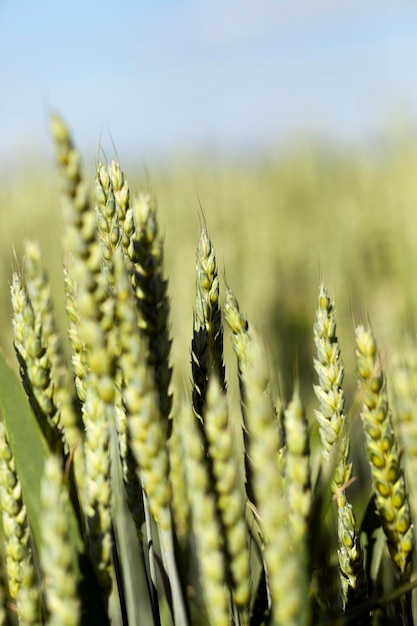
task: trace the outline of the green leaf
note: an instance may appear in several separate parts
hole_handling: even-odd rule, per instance
[[[133,522],[130,516],[124,494],[124,488],[118,450],[117,436],[114,429],[112,429],[112,460],[114,501],[114,525],[117,553],[119,558],[122,576],[122,580],[119,584],[123,586],[118,595],[126,602],[127,624],[141,624],[154,625],[158,623],[153,614],[144,562],[142,558],[141,549]]]
[[[40,483],[45,462],[49,454],[47,445],[38,423],[30,407],[21,384],[2,352],[0,350],[0,406],[7,431],[22,489],[24,499],[26,506],[35,542],[39,547],[41,539],[41,531],[40,524],[41,516],[40,493]]]
[[[42,512],[40,498],[40,488],[45,462],[50,453],[46,441],[36,418],[29,404],[22,385],[0,349],[0,408],[5,423],[19,478],[31,528],[36,546],[39,550],[41,543],[41,528]],[[101,596],[91,564],[87,556],[84,542],[80,529],[80,522],[76,514],[73,501],[68,511],[75,572],[78,579],[80,593],[83,606],[83,624],[93,623],[96,617],[99,621],[94,623],[108,624],[108,619],[102,601]]]

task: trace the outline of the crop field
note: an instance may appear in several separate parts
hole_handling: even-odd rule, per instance
[[[417,243],[417,148],[408,136],[394,137],[374,150],[297,144],[268,159],[226,161],[211,159],[151,167],[85,156],[80,161],[65,124],[57,117],[51,125],[57,166],[34,162],[0,179],[0,291],[0,343],[6,359],[0,358],[0,497],[4,536],[0,544],[0,624],[135,624],[142,610],[146,626],[306,626],[310,624],[411,625],[417,616],[412,590],[416,584],[414,518],[417,512],[417,491],[412,478],[417,470]],[[48,279],[58,326],[53,320]]]

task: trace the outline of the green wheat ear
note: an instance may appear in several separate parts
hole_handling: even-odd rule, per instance
[[[391,367],[390,378],[393,395],[393,413],[396,420],[394,425],[398,427],[406,480],[409,491],[413,520],[417,520],[417,484],[415,478],[417,474],[417,347],[415,339],[408,338],[407,343],[396,350],[391,360]]]
[[[206,409],[204,413],[204,421],[215,491],[217,499],[217,507],[224,537],[225,550],[227,557],[233,591],[233,599],[242,613],[241,622],[246,624],[249,616],[250,586],[250,557],[248,545],[248,536],[245,518],[245,503],[238,473],[238,461],[235,444],[231,428],[229,424],[227,400],[225,394],[221,389],[217,378],[213,377],[209,382],[206,399]]]
[[[49,615],[48,622],[49,626],[78,626],[80,615],[80,604],[77,594],[77,582],[73,566],[73,555],[70,546],[70,529],[68,519],[69,498],[67,493],[59,460],[55,457],[51,456],[46,462],[41,485],[41,501],[43,514],[42,525],[42,541],[40,556],[45,578],[45,591],[47,611]]]
[[[250,501],[255,502],[252,485],[252,476],[251,463],[248,457],[249,442],[245,408],[246,402],[245,382],[243,373],[246,366],[250,340],[249,324],[246,318],[240,311],[237,299],[229,288],[226,289],[226,302],[223,310],[225,320],[232,332],[232,343],[234,352],[237,360],[242,421],[244,445],[245,452],[244,457],[246,484],[245,484],[247,495]]]
[[[314,361],[314,366],[319,379],[319,384],[313,387],[321,409],[315,411],[322,443],[322,455],[325,472],[334,467],[331,486],[337,505],[339,549],[338,553],[343,607],[345,611],[368,601],[368,590],[364,564],[363,552],[356,526],[356,519],[351,505],[348,501],[345,491],[352,474],[352,464],[348,462],[350,442],[346,429],[345,400],[342,386],[344,375],[344,369],[336,329],[336,319],[335,304],[330,299],[324,285],[320,285],[314,329],[314,338],[317,350],[317,357]]]
[[[307,557],[305,536],[301,538],[289,523],[290,510],[291,504],[288,500],[279,464],[279,452],[281,445],[276,416],[268,391],[268,376],[265,355],[257,335],[252,332],[252,339],[248,346],[245,364],[242,371],[246,390],[246,413],[249,436],[249,455],[252,461],[253,485],[256,507],[265,541],[264,554],[269,592],[272,603],[271,612],[272,624],[279,626],[299,626],[308,624],[309,605],[307,581]]]
[[[140,329],[147,338],[149,345],[148,357],[150,366],[153,371],[155,384],[158,392],[159,406],[162,419],[169,437],[172,426],[170,419],[172,406],[172,395],[169,390],[172,374],[172,369],[169,362],[172,341],[169,336],[169,323],[170,307],[168,295],[168,282],[164,277],[164,244],[159,232],[156,201],[150,193],[142,193],[133,202],[131,208],[135,230],[131,237],[127,252],[130,262],[126,265],[130,271],[131,280],[139,313],[138,320]]]
[[[361,388],[363,406],[361,414],[371,472],[377,510],[380,516],[392,558],[397,566],[402,577],[408,580],[412,569],[412,554],[414,546],[414,534],[409,503],[402,467],[388,403],[386,383],[375,339],[371,330],[360,325],[356,329],[356,354],[358,375]]]
[[[226,568],[221,536],[221,531],[216,508],[216,501],[209,474],[203,440],[192,411],[188,405],[184,405],[179,416],[181,423],[181,441],[185,462],[188,498],[190,503],[191,512],[193,537],[195,542],[199,569],[200,582],[203,589],[208,623],[220,626],[226,626],[230,625],[226,580]]]
[[[292,399],[284,413],[284,427],[286,444],[284,460],[285,471],[285,487],[289,508],[290,524],[295,538],[302,540],[306,538],[312,499],[310,473],[309,437],[308,425],[301,402],[298,387],[294,391]]]
[[[0,495],[2,522],[4,534],[6,567],[8,582],[9,594],[12,600],[17,599],[22,583],[23,569],[26,565],[33,574],[32,553],[30,542],[29,524],[25,505],[22,498],[22,490],[16,469],[14,459],[4,423],[0,420]]]
[[[194,410],[201,423],[202,419],[209,378],[213,374],[217,376],[222,389],[226,389],[225,368],[223,361],[223,327],[221,319],[221,311],[219,307],[219,283],[217,265],[214,248],[209,237],[206,227],[204,225],[198,242],[196,268],[197,272],[196,289],[196,300],[194,316],[194,328],[191,351],[193,387],[192,398]]]
[[[110,260],[106,274],[102,272],[103,258],[98,234],[96,214],[83,179],[78,155],[73,145],[67,129],[59,118],[53,118],[51,129],[55,145],[57,163],[61,174],[67,231],[66,249],[71,258],[68,283],[74,297],[71,319],[73,325],[77,324],[73,339],[79,349],[82,378],[79,387],[82,392],[82,417],[85,430],[84,446],[86,475],[83,502],[90,550],[104,597],[108,599],[112,584],[111,552],[112,548],[110,431],[115,419],[115,382],[114,326],[115,302],[108,287],[113,283],[105,276],[113,271]]]
[[[40,311],[35,311],[33,307],[21,276],[18,272],[14,272],[11,290],[11,297],[13,312],[13,327],[14,345],[20,368],[20,372],[23,384],[31,405],[49,445],[53,451],[63,451],[63,443],[65,439],[65,433],[61,418],[60,409],[57,405],[53,375],[53,365],[50,360]]]

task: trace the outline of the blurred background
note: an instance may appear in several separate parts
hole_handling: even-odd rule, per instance
[[[22,243],[26,237],[39,238],[56,296],[57,311],[64,324],[60,237],[63,225],[48,125],[51,113],[59,112],[69,124],[91,182],[97,159],[118,159],[127,175],[132,192],[150,184],[158,197],[160,227],[166,242],[166,268],[172,305],[173,361],[177,377],[188,384],[195,280],[195,254],[203,213],[217,254],[223,300],[226,279],[248,318],[264,333],[283,396],[289,397],[295,372],[301,378],[305,403],[311,399],[314,318],[319,284],[323,280],[336,300],[341,348],[347,371],[347,389],[354,389],[354,324],[370,320],[387,361],[393,348],[416,330],[417,124],[417,4],[411,1],[265,0],[216,0],[196,2],[181,0],[60,2],[0,0],[0,286],[1,344],[12,355],[8,287],[13,267],[22,267]]]

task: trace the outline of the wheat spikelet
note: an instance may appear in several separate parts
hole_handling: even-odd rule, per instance
[[[19,625],[26,626],[41,626],[41,609],[40,604],[41,600],[38,585],[35,576],[33,565],[27,560],[23,565],[21,571],[21,581],[16,601],[17,614],[19,621]],[[3,624],[2,620],[0,618],[0,624]]]
[[[114,195],[110,176],[107,168],[100,160],[97,164],[96,171],[94,195],[97,223],[97,229],[102,249],[103,263],[103,270],[111,280],[112,272],[112,257],[120,242],[121,235],[116,210],[116,203]]]
[[[132,241],[135,230],[133,212],[130,207],[130,193],[128,184],[124,173],[121,169],[119,164],[113,160],[108,169],[113,189],[114,196],[116,201],[116,206],[117,216],[121,234],[121,241],[126,259],[131,259],[133,242]]]

